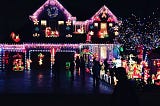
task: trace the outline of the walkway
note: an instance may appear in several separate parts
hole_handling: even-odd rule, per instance
[[[110,94],[113,92],[113,88],[108,84],[104,82],[101,81],[99,87],[94,87],[93,84],[93,80],[91,75],[87,74],[84,81],[82,80],[80,75],[79,75],[75,72],[74,80],[71,80],[70,78],[70,74],[71,73],[67,72],[64,78],[64,75],[61,75],[61,78],[58,84],[56,82],[54,76],[51,72],[47,71],[33,71],[30,72],[28,71],[25,72],[16,72],[12,73],[0,72],[0,93],[3,94],[26,94],[32,94],[36,93],[43,94],[93,94],[97,93],[102,94]]]

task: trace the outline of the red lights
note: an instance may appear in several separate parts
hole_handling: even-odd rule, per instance
[[[17,43],[18,42],[20,41],[19,35],[14,33],[13,31],[11,34],[11,36],[12,40]]]

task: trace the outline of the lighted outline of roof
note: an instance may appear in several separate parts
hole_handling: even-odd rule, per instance
[[[63,11],[66,16],[66,17],[70,18],[74,18],[76,17],[72,17],[72,15],[64,8],[60,2],[57,1],[59,0],[47,0],[44,4],[33,13],[34,14],[29,16],[29,17],[32,21],[36,19],[38,19],[38,17],[42,11],[43,11],[46,6],[50,5],[54,5],[58,6],[58,8],[62,9],[60,10],[65,10]]]
[[[38,19],[39,14],[44,10],[44,8],[50,4],[51,5],[55,5],[56,4],[62,11],[62,9],[65,11],[63,11],[65,15],[66,13],[67,17],[71,19],[72,18],[74,20],[76,20],[76,17],[72,17],[72,15],[67,11],[68,10],[64,8],[60,2],[57,1],[59,0],[47,0],[40,8],[33,13],[34,14],[29,16],[32,21],[36,19]],[[110,11],[106,5],[102,6],[89,20],[93,20],[94,17],[100,15],[98,14],[102,13],[103,9],[107,9],[106,10],[109,15],[109,16],[113,17],[114,22],[117,23],[118,23],[117,17]]]
[[[118,23],[117,17],[108,9],[106,5],[103,6],[89,19],[93,20],[95,16],[97,16],[102,13],[103,9],[107,9],[106,10],[109,15],[109,16],[113,17],[114,22]]]

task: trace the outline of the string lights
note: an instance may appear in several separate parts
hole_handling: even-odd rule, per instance
[[[126,48],[124,49],[131,50],[135,50],[138,45],[143,45],[147,50],[151,50],[159,47],[160,45],[160,24],[159,26],[160,19],[158,18],[160,15],[158,12],[158,8],[155,12],[153,12],[151,16],[143,17],[139,17],[133,14],[132,13],[131,17],[125,19],[121,19],[122,23],[123,22],[120,27],[118,39],[119,43],[124,44]]]

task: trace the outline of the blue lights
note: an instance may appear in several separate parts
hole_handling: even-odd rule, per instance
[[[2,52],[2,50],[4,49],[0,48],[0,52]]]

